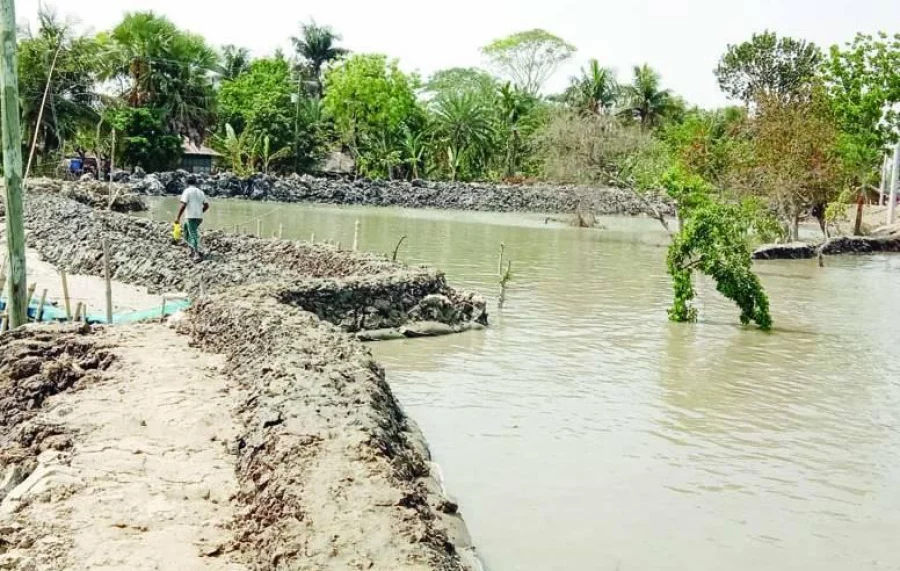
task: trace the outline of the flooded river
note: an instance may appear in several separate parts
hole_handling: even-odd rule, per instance
[[[700,323],[675,325],[665,319],[671,291],[665,271],[665,237],[655,222],[641,219],[605,219],[606,230],[581,230],[545,223],[542,216],[219,202],[211,209],[207,225],[231,228],[238,223],[255,232],[258,215],[269,235],[282,225],[285,237],[352,242],[355,219],[361,222],[360,249],[388,253],[403,234],[408,236],[399,258],[444,269],[455,286],[475,290],[490,298],[492,328],[450,337],[371,345],[401,402],[420,424],[443,471],[448,489],[458,500],[488,570],[841,570],[900,569],[900,256],[832,257],[822,269],[814,261],[760,263],[757,267],[771,299],[776,328],[770,335],[737,326],[738,311],[706,282],[700,283]],[[514,273],[503,309],[496,308],[498,248],[504,242]],[[155,201],[154,217],[173,218],[175,202]]]

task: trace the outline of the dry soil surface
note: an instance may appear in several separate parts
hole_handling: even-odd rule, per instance
[[[231,559],[225,547],[231,535],[227,527],[236,512],[230,498],[236,490],[235,457],[228,451],[238,435],[224,376],[218,373],[223,358],[188,347],[188,339],[161,325],[120,326],[98,334],[98,343],[108,343],[117,360],[101,380],[81,390],[52,397],[41,412],[42,421],[60,424],[75,436],[73,449],[65,453],[50,451],[41,454],[41,466],[31,475],[32,490],[8,496],[3,503],[0,528],[15,535],[17,548],[1,556],[6,565],[25,570],[123,570],[236,571],[247,568]]]

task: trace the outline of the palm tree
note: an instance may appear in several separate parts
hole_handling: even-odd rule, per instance
[[[498,90],[497,108],[499,115],[497,123],[498,133],[503,139],[502,143],[505,147],[505,153],[503,166],[507,176],[515,175],[523,154],[523,132],[532,127],[531,123],[532,113],[536,105],[535,98],[523,90],[507,83]]]
[[[439,146],[439,151],[445,152],[451,179],[456,180],[460,173],[475,176],[482,174],[489,159],[495,135],[494,127],[489,109],[471,93],[450,93],[434,103],[434,125],[435,141]]]
[[[250,68],[250,60],[249,49],[242,47],[238,47],[234,45],[225,45],[222,49],[221,79],[227,81],[236,79]]]
[[[122,96],[131,107],[152,107],[165,117],[169,130],[196,141],[202,140],[213,119],[213,100],[212,79],[214,71],[219,68],[218,54],[205,43],[202,37],[179,30],[171,21],[152,12],[129,13],[104,41],[110,52],[106,78],[119,80],[123,84]]]
[[[297,54],[303,61],[313,83],[314,95],[322,96],[322,70],[324,65],[339,58],[348,53],[348,50],[336,45],[342,38],[328,26],[320,26],[314,21],[301,25],[301,35],[291,39]]]
[[[667,112],[672,106],[673,101],[671,90],[661,88],[661,79],[659,73],[654,70],[646,64],[634,67],[634,78],[631,85],[625,88],[626,103],[627,107],[622,112],[639,121],[642,127],[646,128],[658,125]]]
[[[19,41],[19,80],[24,136],[29,143],[34,139],[43,155],[61,150],[67,141],[72,141],[79,131],[93,124],[97,117],[96,104],[100,97],[95,90],[100,58],[96,43],[92,38],[76,35],[71,26],[57,17],[56,13],[42,6],[38,14],[38,27],[35,33],[25,29]]]
[[[565,98],[569,104],[589,113],[600,114],[611,111],[615,107],[621,92],[613,71],[609,68],[601,67],[597,59],[590,59],[587,68],[582,68],[580,76],[572,78],[570,86],[565,93]]]

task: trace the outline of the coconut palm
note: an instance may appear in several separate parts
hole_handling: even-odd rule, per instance
[[[38,148],[44,155],[61,149],[66,142],[74,139],[79,130],[94,123],[97,117],[96,106],[99,96],[95,90],[99,61],[97,43],[91,38],[77,35],[69,24],[58,18],[55,12],[42,6],[38,15],[38,26],[35,32],[24,30],[19,41],[19,87],[24,136],[29,143],[36,137]],[[48,83],[51,66],[53,71]]]
[[[672,106],[673,100],[671,91],[667,89],[662,89],[660,74],[647,65],[634,66],[634,77],[631,85],[627,86],[624,91],[625,95],[626,107],[623,113],[639,121],[642,127],[646,128],[658,125]]]
[[[227,45],[222,47],[222,63],[220,73],[221,80],[234,80],[248,70],[250,66],[250,60],[249,49],[242,47],[238,47],[234,45]]]
[[[314,95],[321,96],[322,92],[322,69],[328,63],[335,60],[348,53],[349,51],[335,44],[343,39],[328,26],[321,26],[312,21],[301,25],[301,35],[291,39],[298,57],[302,59],[313,85]]]
[[[602,67],[596,59],[590,59],[587,68],[582,68],[581,75],[571,79],[570,87],[566,90],[565,99],[571,105],[586,112],[598,114],[609,112],[615,107],[621,92],[613,71],[609,68]]]

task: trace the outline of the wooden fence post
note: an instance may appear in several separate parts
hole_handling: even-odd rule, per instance
[[[104,260],[104,273],[106,300],[106,318],[108,326],[113,324],[113,316],[112,293],[110,273],[110,257],[108,244],[108,240],[104,237],[102,241]]]

